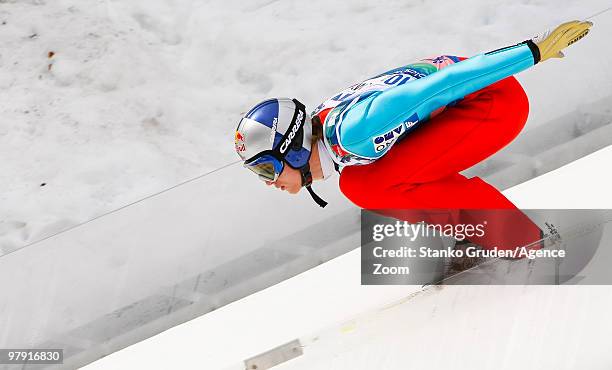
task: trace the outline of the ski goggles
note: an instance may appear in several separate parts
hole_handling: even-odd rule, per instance
[[[243,166],[255,173],[261,180],[266,181],[274,182],[277,180],[284,168],[284,162],[268,151],[269,152],[263,152],[244,162]]]

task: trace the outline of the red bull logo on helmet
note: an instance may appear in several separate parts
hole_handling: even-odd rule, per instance
[[[245,143],[244,135],[238,131],[236,131],[235,134],[235,150],[240,153],[240,152],[244,152],[246,150]]]

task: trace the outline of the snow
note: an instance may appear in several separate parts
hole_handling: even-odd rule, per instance
[[[337,178],[318,188],[331,204],[322,211],[306,195],[295,199],[270,188],[255,197],[250,196],[252,174],[236,164],[215,173],[158,195],[6,255],[0,257],[0,290],[5,298],[0,299],[0,348],[64,348],[66,368],[77,367],[277,283],[355,248],[359,242],[359,211],[337,192]],[[298,207],[300,211],[287,216],[290,207]],[[234,191],[226,191],[231,185]]]
[[[441,52],[470,55],[521,41],[561,21],[587,16],[609,6],[609,1],[498,1],[470,0],[459,2],[389,1],[385,2],[263,1],[218,1],[0,0],[0,256],[0,289],[7,298],[0,301],[0,347],[49,343],[65,346],[72,364],[85,363],[221,306],[337,256],[358,244],[357,228],[350,222],[358,212],[338,193],[336,179],[317,187],[332,204],[323,211],[314,206],[306,193],[294,198],[265,187],[237,165],[118,211],[113,211],[236,160],[232,143],[233,131],[241,114],[256,102],[270,96],[297,96],[311,108],[338,89],[392,67]],[[518,76],[529,93],[532,109],[528,129],[541,128],[553,118],[564,116],[563,141],[574,138],[584,124],[593,128],[580,152],[587,153],[594,135],[610,133],[609,107],[580,123],[588,103],[611,97],[612,71],[604,67],[612,21],[611,12],[595,19],[596,27],[586,39],[569,49],[565,60],[548,62]],[[329,323],[344,314],[358,313],[338,306],[319,307]],[[352,298],[371,297],[370,306],[378,302],[377,295],[406,293],[392,288]],[[245,358],[211,350],[210,361]],[[233,274],[216,274],[229,261],[243,263],[231,266]],[[232,338],[208,338],[206,343],[230,345]],[[519,169],[528,179],[533,173],[530,163]],[[517,156],[540,158],[539,151],[526,151]],[[277,342],[271,339],[258,342],[262,350]],[[566,150],[558,140],[551,140],[555,150]],[[69,232],[44,238],[87,221]],[[294,298],[309,298],[302,289]],[[326,281],[333,292],[343,289]],[[600,137],[598,145],[610,144]],[[580,205],[583,198],[571,196]]]
[[[0,254],[11,251],[236,160],[230,138],[241,113],[259,100],[272,96],[297,96],[312,108],[335,91],[391,67],[439,53],[470,55],[521,41],[561,21],[588,16],[611,5],[608,0],[519,1],[507,0],[492,2],[473,0],[458,2],[388,1],[384,2],[360,1],[343,2],[311,1],[228,1],[158,0],[146,1],[6,0],[0,2],[0,218]],[[529,94],[532,106],[529,128],[610,94],[612,72],[601,60],[611,52],[598,48],[609,33],[597,23],[590,37],[568,50],[566,60],[549,62],[519,76]]]
[[[144,367],[151,370],[170,368],[244,369],[241,361],[298,338],[304,346],[304,355],[280,365],[277,370],[325,369],[350,370],[380,368],[391,370],[411,368],[452,369],[608,369],[612,360],[607,340],[612,321],[604,319],[612,308],[612,289],[608,286],[455,286],[433,287],[421,294],[414,295],[421,286],[360,286],[360,250],[357,249],[297,276],[85,366],[87,370]],[[523,208],[612,208],[612,199],[607,195],[612,183],[609,172],[595,172],[591,169],[612,161],[612,147],[608,147],[561,168],[507,190],[503,193]],[[594,258],[590,265],[598,264],[599,271],[605,271],[610,255],[605,258]],[[588,183],[589,190],[569,198],[565,194]],[[605,230],[609,242],[612,229],[609,224]]]

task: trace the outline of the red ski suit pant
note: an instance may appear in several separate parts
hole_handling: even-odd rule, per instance
[[[392,147],[386,155],[369,165],[344,167],[340,177],[340,189],[357,206],[411,222],[421,221],[454,224],[471,224],[488,221],[487,231],[482,238],[475,237],[470,240],[486,248],[511,249],[530,244],[541,238],[540,229],[495,188],[478,177],[467,178],[459,173],[487,158],[505,146],[516,137],[525,125],[529,110],[528,99],[523,89],[514,77],[509,77],[481,90],[466,96],[463,100],[434,117]],[[411,209],[432,209],[425,218],[422,211],[407,211]]]

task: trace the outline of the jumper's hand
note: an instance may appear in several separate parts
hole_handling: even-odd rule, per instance
[[[540,53],[540,61],[544,61],[550,58],[562,58],[564,55],[561,50],[576,42],[588,34],[589,30],[593,25],[593,23],[588,21],[571,21],[561,24],[552,30],[548,30],[532,39],[533,42],[538,46]]]

